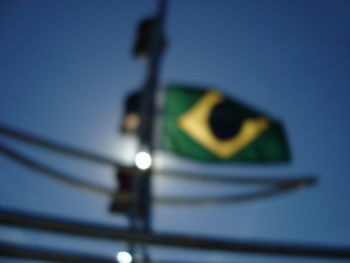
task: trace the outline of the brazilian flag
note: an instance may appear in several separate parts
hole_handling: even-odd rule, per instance
[[[290,155],[286,138],[282,125],[264,114],[240,102],[226,97],[218,91],[206,88],[181,85],[170,85],[166,87],[165,94],[164,125],[162,141],[162,148],[167,151],[171,152],[183,157],[206,162],[212,161],[237,162],[281,162],[290,160]]]

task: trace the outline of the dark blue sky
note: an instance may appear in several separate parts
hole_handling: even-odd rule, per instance
[[[350,177],[349,106],[350,90],[350,1],[327,1],[170,1],[166,29],[169,43],[162,69],[161,80],[163,84],[171,81],[210,85],[253,105],[283,122],[287,131],[294,159],[292,164],[275,166],[254,166],[230,165],[210,167],[172,159],[159,153],[165,164],[197,171],[242,173],[247,175],[316,173],[319,177],[319,185],[279,197],[244,204],[213,207],[168,207],[157,205],[154,211],[154,228],[160,231],[258,239],[311,242],[323,244],[350,245]],[[106,155],[126,162],[133,151],[128,151],[128,140],[118,134],[117,128],[120,121],[124,96],[130,91],[139,87],[145,78],[146,63],[132,59],[130,54],[137,23],[155,10],[155,1],[15,1],[0,2],[0,122],[60,142]],[[1,156],[0,205],[97,222],[105,222],[125,225],[126,221],[122,216],[110,215],[107,210],[109,202],[106,198],[79,191],[42,177]],[[112,255],[119,249],[125,249],[124,244],[67,238],[57,238],[50,235],[0,227],[0,239],[26,244],[42,244]],[[77,173],[81,178],[108,186],[114,184],[112,169],[70,160],[5,140],[14,146],[68,172]],[[248,257],[241,255],[153,249],[152,254],[156,258],[202,259],[227,262],[295,262],[297,259]],[[178,194],[229,193],[232,189],[155,178],[155,194]],[[317,260],[302,259],[298,262],[321,262]]]

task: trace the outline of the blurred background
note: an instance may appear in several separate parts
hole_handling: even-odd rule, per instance
[[[323,245],[350,246],[350,175],[349,105],[350,88],[350,1],[310,1],[207,0],[189,1],[169,1],[165,30],[168,41],[160,76],[161,84],[176,82],[212,86],[265,112],[284,123],[293,155],[292,163],[285,165],[206,165],[177,158],[161,151],[157,152],[158,166],[208,173],[214,176],[223,173],[250,175],[298,175],[306,173],[317,174],[319,181],[316,186],[276,197],[239,204],[202,207],[154,205],[153,226],[155,231],[257,240],[314,243]],[[89,1],[4,0],[0,2],[0,122],[5,125],[72,146],[105,155],[129,165],[136,150],[136,141],[129,136],[119,134],[119,125],[122,118],[124,100],[128,93],[140,88],[145,78],[147,63],[133,59],[131,52],[138,22],[156,11],[157,1]],[[127,226],[125,215],[108,212],[109,199],[53,181],[13,162],[2,155],[0,159],[0,206],[99,223]],[[18,244],[45,245],[52,248],[74,249],[113,257],[118,251],[128,249],[124,242],[100,241],[0,226],[0,239]],[[114,172],[112,168],[92,164],[51,153],[2,137],[2,141],[52,166],[73,174],[82,179],[114,188]],[[187,262],[331,262],[335,260],[263,256],[150,247],[150,254],[153,259],[181,260]],[[243,189],[176,180],[159,176],[153,179],[154,195],[195,196],[206,194],[229,193]],[[35,262],[1,257],[0,262]]]

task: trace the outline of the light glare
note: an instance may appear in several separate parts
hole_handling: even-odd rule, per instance
[[[144,170],[149,169],[152,163],[152,159],[150,155],[146,152],[140,152],[136,154],[135,158],[135,162],[136,166],[140,169]]]
[[[128,252],[122,251],[123,252],[118,252],[117,255],[117,261],[120,263],[131,263],[132,261],[132,257]]]

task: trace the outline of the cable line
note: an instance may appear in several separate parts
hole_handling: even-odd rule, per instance
[[[31,259],[49,261],[56,262],[79,263],[116,263],[116,260],[114,258],[110,257],[99,256],[90,254],[64,251],[60,250],[46,249],[38,247],[32,246],[27,246],[9,243],[9,242],[0,241],[0,255],[4,257]]]
[[[153,201],[159,204],[166,205],[187,206],[191,205],[202,206],[223,205],[255,200],[272,196],[297,189],[297,188],[311,184],[312,182],[297,181],[295,182],[280,183],[279,185],[253,193],[243,194],[238,194],[222,196],[198,197],[153,197]],[[1,143],[0,144],[0,151],[6,156],[14,161],[15,161],[50,178],[77,188],[97,194],[100,194],[111,198],[115,193],[112,189],[78,179],[74,176],[63,173],[40,163],[20,153]]]
[[[294,177],[282,178],[277,176],[275,177],[262,176],[256,177],[240,175],[219,175],[213,176],[205,174],[200,174],[187,172],[183,172],[167,170],[161,170],[156,172],[156,176],[162,176],[171,178],[175,178],[191,180],[196,181],[212,183],[233,184],[270,184],[293,183],[299,183],[312,184],[317,182],[317,178],[313,175],[309,175]]]
[[[8,137],[34,145],[38,147],[47,148],[45,149],[51,150],[63,154],[70,155],[70,156],[106,165],[110,165],[119,167],[120,163],[115,160],[109,158],[85,151],[73,148],[69,146],[64,145],[34,136],[5,126],[0,124],[0,135],[4,135]]]
[[[305,244],[295,244],[283,242],[264,242],[253,240],[232,239],[226,239],[211,237],[165,233],[159,233],[150,232],[150,233],[130,231],[125,229],[106,225],[52,217],[2,208],[0,206],[0,223],[8,225],[47,231],[62,234],[71,234],[94,238],[100,238],[112,240],[132,240],[138,242],[161,246],[187,248],[204,250],[246,253],[287,256],[312,257],[338,259],[350,259],[350,247],[342,246],[333,246]]]
[[[92,192],[105,195],[106,196],[111,196],[113,193],[113,191],[107,188],[100,186],[78,179],[74,176],[62,173],[56,170],[43,165],[13,150],[1,143],[0,144],[0,150],[4,155],[21,164],[29,168],[37,171],[45,176],[49,177],[63,183],[67,184],[71,186],[76,187]]]
[[[213,176],[202,174],[198,174],[187,172],[183,172],[167,170],[160,171],[154,171],[155,175],[173,178],[192,180],[202,182],[214,183],[233,184],[272,184],[304,182],[306,184],[310,184],[315,183],[317,179],[315,176],[307,175],[303,177],[293,178],[276,178],[268,177],[234,176],[236,175],[228,176],[223,175]],[[77,149],[40,138],[5,126],[0,124],[0,134],[4,135],[11,138],[50,150],[82,159],[116,167],[121,167],[122,165],[118,162],[109,158],[92,153]]]
[[[0,257],[22,258],[25,259],[40,260],[54,262],[79,263],[117,263],[120,261],[116,261],[114,253],[113,252],[113,256],[108,257],[99,255],[82,253],[83,252],[77,252],[47,248],[29,245],[15,244],[11,242],[0,241]],[[138,263],[194,263],[193,261],[165,260],[138,260],[137,258],[131,262]],[[202,263],[212,263],[215,261],[199,261]]]
[[[283,184],[258,191],[252,193],[242,194],[238,194],[222,196],[193,197],[161,197],[157,198],[157,202],[160,204],[172,205],[177,206],[209,206],[218,205],[233,204],[243,202],[251,201],[260,199],[270,197],[281,194],[296,190],[301,187],[306,185],[299,184],[286,183],[288,184]]]

